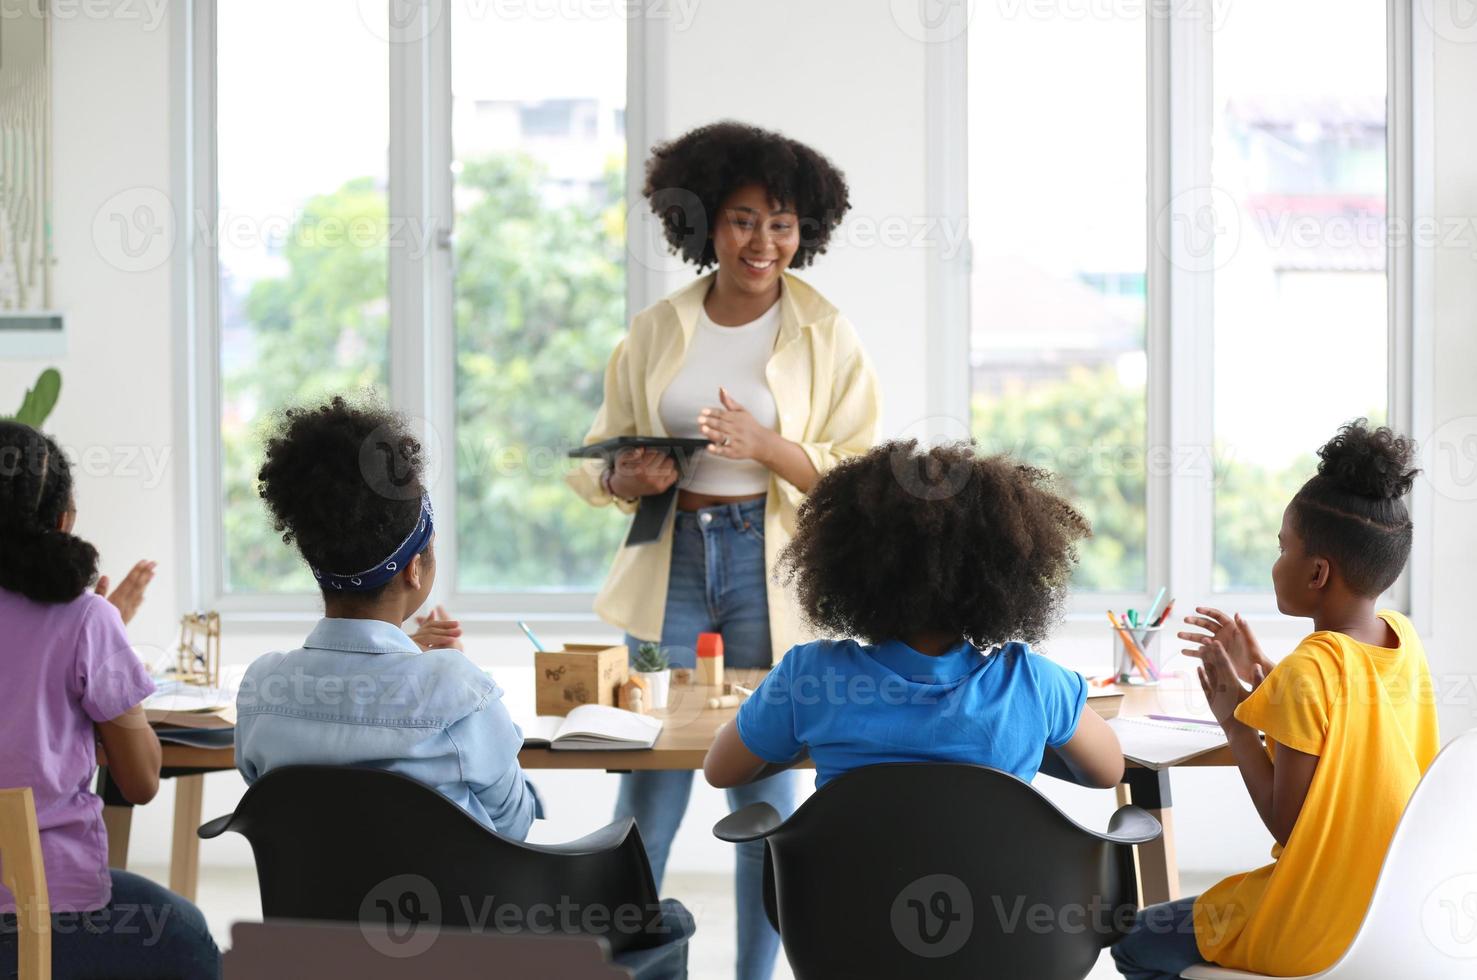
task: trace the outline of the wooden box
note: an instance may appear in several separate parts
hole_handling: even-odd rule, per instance
[[[581,704],[617,705],[618,690],[628,677],[629,651],[625,645],[607,646],[596,644],[567,644],[561,651],[535,652],[536,698],[536,714],[562,716]]]

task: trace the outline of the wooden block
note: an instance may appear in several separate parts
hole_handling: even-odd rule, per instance
[[[541,715],[564,715],[581,704],[617,705],[618,689],[627,681],[629,653],[625,646],[604,646],[597,644],[567,644],[562,650],[535,653],[536,690],[536,714]]]
[[[633,674],[620,686],[618,696],[618,708],[641,714],[648,714],[651,708],[651,693],[647,680],[638,674]]]
[[[723,641],[720,633],[700,633],[698,638],[695,678],[697,685],[722,688],[723,683]]]

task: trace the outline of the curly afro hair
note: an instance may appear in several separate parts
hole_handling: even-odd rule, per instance
[[[1055,622],[1077,560],[1077,543],[1091,534],[1087,520],[1051,489],[1051,474],[1000,455],[977,457],[973,443],[957,443],[920,450],[915,440],[885,443],[830,470],[811,491],[800,509],[796,534],[781,556],[781,568],[788,582],[795,585],[803,614],[818,632],[876,643],[934,631],[960,635],[982,649],[1013,640],[1040,642]]]
[[[353,405],[337,395],[326,405],[285,409],[267,443],[258,488],[285,543],[295,545],[308,564],[334,573],[349,574],[382,562],[406,537],[418,520],[424,490],[422,448],[400,415],[379,407]],[[355,594],[354,598],[372,600],[383,593],[384,588]]]
[[[1419,471],[1410,466],[1415,450],[1414,442],[1386,427],[1370,428],[1365,418],[1344,425],[1319,451],[1318,473],[1304,484],[1292,501],[1294,523],[1307,552],[1329,558],[1338,568],[1351,589],[1361,596],[1378,597],[1395,582],[1407,563],[1412,545],[1413,525],[1403,498],[1408,494]]]
[[[718,262],[710,233],[716,226],[718,209],[734,190],[753,183],[764,187],[772,199],[795,207],[801,242],[789,266],[804,269],[827,247],[833,232],[850,206],[846,177],[827,158],[806,145],[775,132],[732,121],[722,121],[694,129],[676,139],[655,146],[647,163],[643,194],[660,220],[672,252],[702,270]]]
[[[76,599],[96,579],[98,558],[95,548],[83,539],[57,529],[62,517],[73,505],[73,483],[67,457],[52,439],[25,424],[0,420],[0,587],[43,603],[63,603]]]

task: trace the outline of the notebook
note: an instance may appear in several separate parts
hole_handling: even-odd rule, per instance
[[[1117,733],[1126,759],[1151,769],[1160,770],[1189,760],[1227,745],[1228,741],[1221,727],[1215,723],[1204,724],[1164,721],[1141,717],[1117,717],[1109,720],[1107,724]]]
[[[1119,715],[1124,698],[1124,692],[1119,690],[1088,687],[1087,707],[1097,713],[1101,718],[1111,719]]]
[[[663,727],[663,722],[657,718],[603,705],[586,704],[573,708],[567,716],[540,716],[520,725],[523,732],[525,747],[538,748],[546,747],[556,750],[627,750],[652,748]]]

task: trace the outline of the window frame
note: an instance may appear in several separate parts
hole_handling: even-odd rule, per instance
[[[176,543],[180,607],[217,609],[235,621],[296,623],[319,615],[316,593],[272,594],[225,592],[220,419],[216,154],[215,0],[188,0],[171,19],[171,77],[187,80],[170,93],[173,127],[171,198],[176,204],[174,253],[175,487],[184,528]],[[1196,136],[1194,105],[1210,106],[1213,34],[1195,27],[1211,21],[1213,0],[1155,1],[1146,15],[1149,141],[1147,305],[1148,445],[1172,454],[1213,444],[1212,335],[1195,327],[1208,321],[1209,283],[1156,249],[1171,200],[1186,210],[1194,198],[1175,194],[1209,186],[1209,112],[1202,112]],[[415,19],[393,27],[407,39],[389,44],[391,95],[390,217],[424,222],[443,233],[423,258],[390,248],[390,402],[444,433],[454,433],[449,19],[439,3],[413,5]],[[1387,219],[1392,225],[1433,213],[1433,27],[1410,0],[1388,0]],[[1195,474],[1154,472],[1147,479],[1147,581],[1168,583],[1177,596],[1227,598],[1255,617],[1276,611],[1271,593],[1213,592],[1213,497]],[[1433,327],[1431,250],[1416,248],[1409,234],[1392,238],[1388,260],[1390,420],[1411,434],[1430,431]],[[930,380],[923,436],[954,436],[969,418],[970,248],[953,254],[937,246],[928,253],[925,362]],[[928,213],[958,224],[967,221],[967,33],[929,44],[924,59],[927,203]],[[508,622],[525,616],[577,627],[595,624],[592,592],[466,592],[458,590],[455,534],[438,539],[439,574],[434,599],[452,603],[462,619]],[[629,161],[665,128],[663,34],[636,16],[628,20],[626,93],[627,201],[639,200],[641,174]],[[1423,627],[1430,615],[1432,491],[1418,480],[1410,501],[1416,530],[1411,562],[1389,598]],[[1150,596],[1138,593],[1081,593],[1070,599],[1069,620],[1099,620],[1104,606],[1143,605]],[[627,267],[627,311],[640,310],[665,291],[662,271],[635,263]],[[455,476],[443,476],[432,496],[446,527],[456,527]],[[627,228],[632,255],[639,231]]]
[[[183,573],[179,599],[183,608],[212,608],[241,623],[299,622],[319,615],[322,600],[316,592],[282,593],[226,591],[224,575],[220,346],[216,116],[216,0],[189,0],[172,20],[171,54],[174,76],[188,81],[173,94],[173,200],[181,203],[176,212],[175,293],[176,442],[185,449],[176,487],[185,506],[186,528],[176,552]],[[443,527],[456,528],[454,254],[451,106],[451,19],[446,0],[406,6],[407,18],[389,22],[389,228],[410,224],[428,230],[433,247],[419,255],[392,242],[388,250],[389,354],[388,403],[440,434],[444,453],[430,496]],[[475,592],[458,589],[456,534],[437,536],[438,576],[430,601],[450,603],[463,620],[512,621],[530,616],[555,625],[594,625],[593,591]],[[659,103],[646,94],[659,91],[660,33],[635,16],[627,19],[626,148],[648,146],[648,133],[660,132]],[[662,291],[658,272],[630,264],[626,287],[627,310],[640,310]],[[641,173],[627,166],[627,200],[639,199]],[[639,230],[627,227],[628,243]]]
[[[1185,242],[1167,233],[1176,217],[1185,218],[1209,203],[1212,181],[1213,73],[1215,0],[1158,1],[1145,5],[1148,134],[1146,351],[1148,359],[1146,444],[1152,459],[1170,463],[1148,467],[1146,483],[1146,591],[1074,592],[1068,603],[1068,620],[1099,622],[1105,608],[1143,607],[1161,584],[1185,600],[1230,603],[1256,619],[1276,615],[1275,597],[1268,591],[1217,591],[1214,586],[1214,487],[1207,477],[1214,440],[1214,270],[1197,271],[1195,261],[1174,261]],[[1432,213],[1430,161],[1434,158],[1430,120],[1433,32],[1426,19],[1415,14],[1413,0],[1387,0],[1387,228],[1410,228],[1414,216]],[[1430,251],[1415,248],[1409,235],[1387,235],[1389,424],[1409,434],[1429,431],[1432,321]],[[946,436],[968,428],[970,416],[970,248],[952,257],[936,247],[929,255],[930,390],[929,435]],[[968,227],[967,125],[968,27],[929,46],[925,81],[930,213]],[[1410,613],[1419,626],[1429,617],[1431,496],[1427,481],[1417,481],[1410,503],[1417,530],[1410,564],[1383,601]]]

